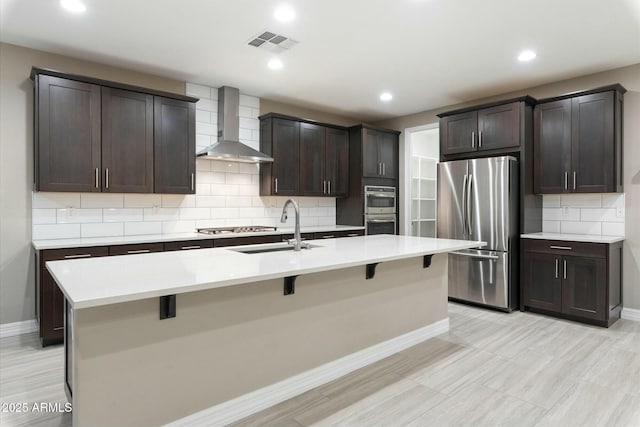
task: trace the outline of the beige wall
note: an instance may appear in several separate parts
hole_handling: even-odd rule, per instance
[[[242,285],[176,295],[176,318],[158,320],[158,298],[77,310],[74,315],[74,334],[73,425],[87,426],[138,425],[161,425],[317,367],[366,348],[428,326],[447,317],[447,254],[436,254],[429,268],[422,268],[422,257],[380,263],[372,280],[365,280],[365,266],[302,275],[297,278],[294,295],[283,296],[283,279],[276,279]]]
[[[272,112],[308,119],[324,123],[346,126],[350,126],[362,123],[359,119],[347,117],[316,110],[282,103],[267,99],[261,98],[260,105],[260,115]]]
[[[35,318],[34,303],[34,289],[35,285],[34,256],[31,246],[31,196],[33,168],[33,85],[29,78],[31,66],[50,68],[66,72],[84,75],[183,94],[185,89],[184,82],[159,77],[85,61],[2,43],[0,47],[0,324],[27,320]]]
[[[411,127],[437,122],[437,113],[472,105],[527,94],[537,98],[551,97],[571,92],[589,89],[620,82],[627,90],[624,99],[624,163],[625,221],[625,237],[623,260],[623,294],[625,308],[640,309],[640,219],[640,159],[640,63],[635,65],[549,84],[478,100],[469,103],[447,106],[398,118],[382,121],[378,125],[394,129],[402,130]]]

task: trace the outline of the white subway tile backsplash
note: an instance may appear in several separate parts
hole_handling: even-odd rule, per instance
[[[155,207],[153,208],[144,208],[143,214],[144,218],[144,221],[160,221],[175,220],[179,219],[179,208],[159,208]]]
[[[196,108],[199,109],[217,113],[217,103],[218,105],[217,98],[215,100],[213,99],[200,99],[196,104]],[[216,97],[217,95],[217,90],[216,92]]]
[[[615,208],[585,208],[581,210],[581,220],[584,221],[615,222],[624,222],[624,217],[617,217]]]
[[[560,233],[560,226],[561,222],[560,221],[548,220],[544,220],[542,226],[542,231],[546,233]]]
[[[602,235],[619,236],[625,236],[625,223],[618,223],[602,222]]]
[[[81,224],[81,233],[82,237],[103,237],[124,236],[124,224],[120,222],[121,223],[105,223],[85,224]]]
[[[543,208],[559,208],[560,206],[560,195],[544,195],[543,198]]]
[[[214,160],[213,162],[212,160],[212,170],[216,172],[234,173],[238,173],[239,168],[238,163],[230,162],[226,162]]]
[[[207,123],[197,122],[196,125],[196,133],[199,134],[205,135],[216,136],[217,134],[217,125],[211,124],[212,123]]]
[[[98,223],[103,222],[103,213],[102,209],[82,209],[69,208],[65,209],[58,209],[56,215],[57,219],[57,223]]]
[[[157,206],[161,206],[161,194],[124,194],[124,208],[141,208]]]
[[[238,173],[226,173],[226,184],[234,184],[247,185],[251,185],[252,180],[251,179],[251,175]]]
[[[598,235],[602,235],[602,228],[600,222],[589,222],[567,221],[561,221],[560,233],[577,234]]]
[[[81,193],[80,197],[81,201],[81,208],[122,208],[124,205],[124,195],[120,193]]]
[[[33,239],[48,239],[132,235],[147,235],[167,233],[192,232],[195,228],[252,225],[258,225],[294,227],[295,214],[291,210],[285,224],[280,223],[282,208],[287,197],[259,197],[259,166],[255,164],[235,163],[196,159],[196,195],[154,194],[79,193],[33,193]],[[196,107],[196,149],[200,150],[217,140],[217,89],[188,82],[186,86],[187,94],[201,98]],[[334,225],[336,200],[331,198],[296,197],[302,211],[302,224],[306,226]],[[241,94],[240,119],[241,141],[254,148],[259,149],[259,98]]]
[[[196,195],[190,195],[162,194],[162,207],[168,208],[179,207],[196,207]]]
[[[226,207],[226,196],[213,196],[215,195],[210,196],[202,195],[203,196],[198,195],[196,198],[196,207],[208,207],[212,208],[219,207]]]
[[[103,220],[105,223],[112,222],[126,222],[143,221],[143,208],[108,208],[103,210]]]
[[[624,235],[624,194],[577,194],[543,195],[543,232],[600,235]]]
[[[259,109],[260,107],[260,99],[257,97],[247,95],[240,93],[240,98],[239,102],[240,106],[253,107],[251,108]]]
[[[203,123],[209,123],[209,125],[212,121],[212,114],[210,111],[198,109],[196,111],[196,122]]]
[[[148,222],[128,222],[124,224],[124,235],[127,236],[135,235],[139,235],[162,234],[162,223],[158,221],[158,222]]]
[[[211,217],[211,212],[210,208],[204,208],[198,207],[200,208],[179,208],[179,216],[181,220],[187,220],[208,219]]]
[[[196,227],[194,220],[180,220],[176,221],[162,221],[162,234],[180,233],[191,232],[195,231]]]
[[[34,192],[32,199],[32,208],[66,208],[71,207],[76,208],[80,208],[81,206],[79,193],[66,193],[44,192]]]
[[[602,204],[602,198],[600,194],[562,194],[561,197],[561,206],[577,207],[582,208],[600,208]]]
[[[186,95],[199,98],[211,98],[212,88],[205,86],[192,83],[186,83],[185,90]]]
[[[56,239],[73,238],[81,238],[81,224],[44,224],[42,225],[33,225],[32,234],[32,238],[35,240]]]
[[[32,218],[33,224],[56,224],[56,209],[43,209],[37,208],[32,210]]]

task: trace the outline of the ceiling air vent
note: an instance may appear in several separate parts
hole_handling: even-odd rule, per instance
[[[298,42],[286,36],[267,31],[263,31],[249,40],[248,45],[268,50],[276,53],[280,53],[290,49],[298,43]]]

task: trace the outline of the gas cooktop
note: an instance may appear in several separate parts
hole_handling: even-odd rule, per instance
[[[278,227],[262,226],[239,226],[235,227],[225,227],[203,228],[197,228],[197,233],[210,234],[223,234],[236,233],[257,232],[276,231]]]

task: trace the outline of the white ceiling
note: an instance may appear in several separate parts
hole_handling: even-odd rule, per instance
[[[285,0],[296,12],[297,18],[291,23],[278,23],[272,15],[281,0],[84,0],[88,9],[83,15],[73,15],[60,8],[58,0],[0,0],[0,40],[11,43],[213,86],[232,85],[250,94],[372,121],[411,113],[640,62],[640,0]],[[250,38],[265,29],[292,37],[301,43],[280,56],[285,68],[276,72],[265,67],[271,53],[246,45]],[[536,50],[538,57],[530,63],[519,63],[515,57],[525,48]],[[378,95],[389,90],[395,97],[390,103],[379,102]]]

